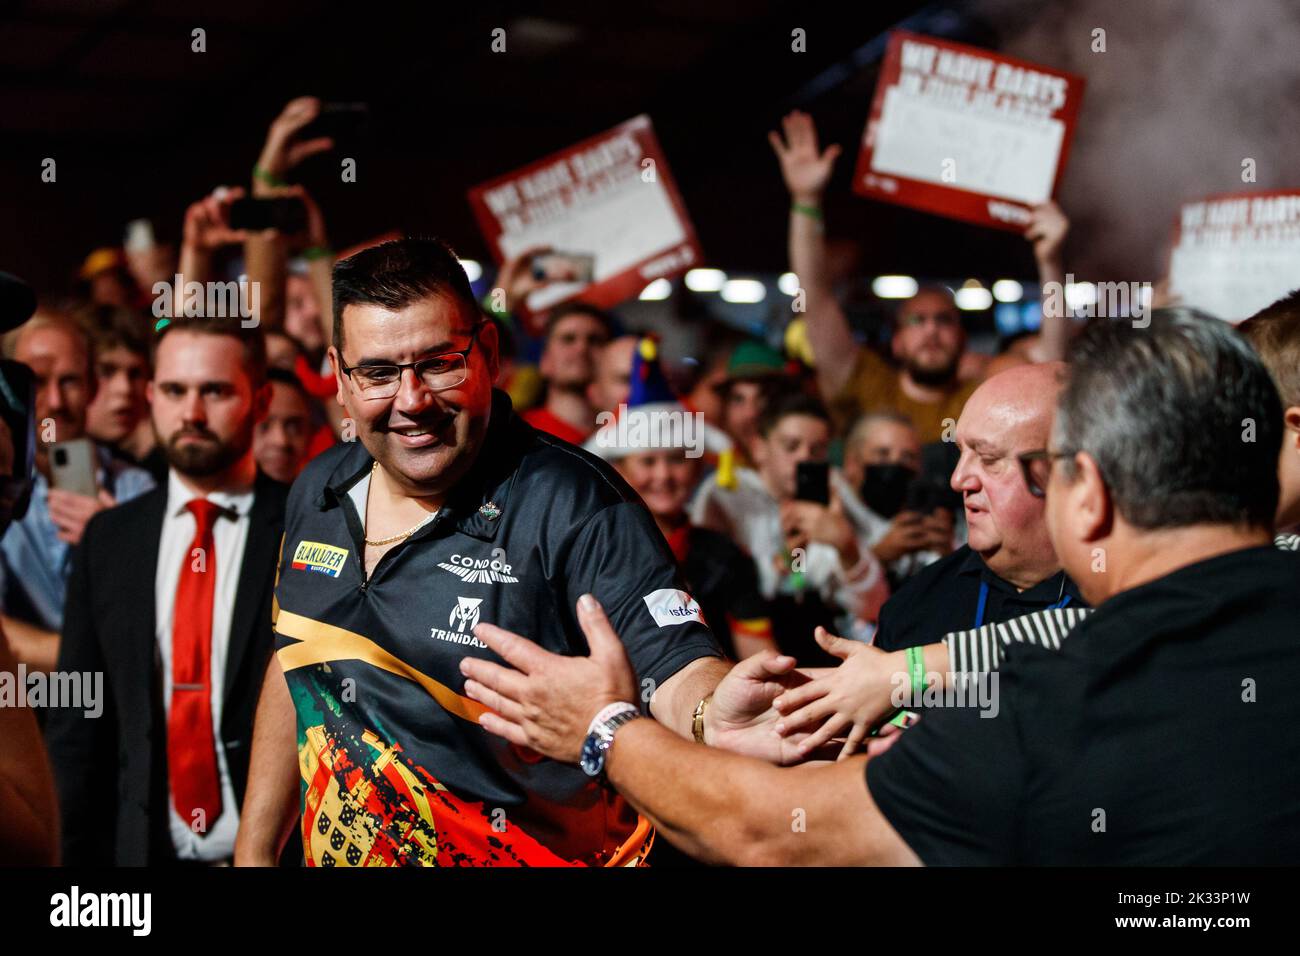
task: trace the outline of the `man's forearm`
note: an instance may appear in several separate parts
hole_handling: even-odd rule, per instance
[[[1056,297],[1043,296],[1044,303],[1059,302],[1062,307],[1059,311],[1049,307],[1044,309],[1038,342],[1033,357],[1037,362],[1059,361],[1065,358],[1071,333],[1071,321],[1063,292],[1065,280],[1064,268],[1059,254],[1037,261],[1041,289],[1049,283],[1060,283],[1063,293]]]
[[[250,234],[245,243],[245,261],[248,279],[251,287],[258,291],[254,300],[258,303],[257,321],[264,332],[282,328],[285,308],[288,255],[284,238]]]
[[[248,781],[235,848],[235,864],[242,866],[274,866],[296,818],[299,804],[296,744],[296,716],[289,689],[279,662],[273,657],[268,666],[256,713]]]
[[[820,208],[820,197],[795,197],[794,205],[805,207],[804,211],[791,207],[789,223],[789,253],[791,270],[797,276],[804,295],[806,326],[822,390],[828,396],[838,393],[849,376],[859,346],[853,337],[846,318],[835,299],[826,263],[826,248],[823,221],[809,214],[807,207]]]
[[[54,782],[34,712],[28,707],[2,707],[0,711],[0,740],[5,742],[0,749],[0,859],[9,864],[54,865],[58,855],[58,824]],[[4,632],[0,632],[0,673],[16,673],[18,661],[9,648]]]
[[[332,256],[323,255],[309,260],[308,267],[309,277],[318,299],[323,340],[328,346],[333,341]]]
[[[693,739],[693,726],[695,709],[703,698],[711,694],[732,667],[732,663],[721,658],[709,657],[698,659],[687,665],[654,690],[650,703],[651,712],[657,721],[684,738]]]
[[[56,667],[59,654],[60,634],[5,615],[0,615],[0,622],[9,638],[14,656],[32,670],[47,672],[53,671]]]
[[[915,862],[915,857],[879,813],[866,790],[863,759],[857,758],[833,764],[779,769],[764,762],[687,742],[649,720],[636,720],[618,730],[605,765],[610,783],[664,835],[690,855],[706,862],[734,865],[897,865]]]

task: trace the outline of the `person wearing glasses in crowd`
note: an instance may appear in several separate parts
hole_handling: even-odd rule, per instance
[[[906,651],[917,655],[929,672],[946,673],[952,668],[945,636],[962,631],[979,632],[967,640],[986,649],[993,626],[1014,627],[1015,619],[1045,611],[1063,611],[1072,623],[1088,605],[1076,583],[1063,568],[1047,532],[1041,474],[1045,472],[1042,449],[1047,448],[1056,400],[1064,382],[1065,363],[1015,366],[986,380],[969,399],[955,430],[955,442],[960,456],[949,485],[962,495],[969,536],[967,544],[914,574],[883,604],[873,646],[837,636],[820,626],[813,636],[822,649],[842,661],[836,668],[818,670],[813,681],[777,696],[773,706],[785,716],[776,729],[780,735],[803,737],[803,748],[810,752],[847,730],[846,756],[861,745],[870,727],[889,711],[879,692],[883,682],[909,670]]]
[[[580,595],[595,593],[616,621],[642,682],[641,709],[676,733],[778,763],[795,749],[772,733],[772,676],[790,672],[795,661],[768,655],[734,666],[724,660],[649,510],[608,463],[527,425],[514,413],[507,394],[491,387],[498,367],[497,331],[482,315],[455,254],[438,240],[407,239],[374,246],[334,265],[334,341],[330,351],[340,403],[356,425],[358,441],[342,443],[313,460],[298,478],[289,498],[276,595],[277,658],[267,670],[254,736],[250,785],[236,849],[237,864],[271,864],[297,818],[308,865],[631,865],[645,859],[654,836],[649,824],[591,775],[498,740],[480,726],[486,708],[470,698],[459,666],[465,657],[495,658],[472,632],[483,621],[526,632],[559,655],[588,653],[572,608]]]

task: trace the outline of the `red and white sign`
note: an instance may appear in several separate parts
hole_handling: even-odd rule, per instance
[[[532,246],[549,246],[559,253],[594,256],[593,281],[588,285],[571,282],[551,284],[529,295],[528,308],[536,313],[575,297],[605,308],[637,296],[653,279],[674,277],[701,263],[702,255],[691,223],[648,116],[641,115],[617,127],[469,191],[469,199],[480,226],[499,263]]]
[[[1083,92],[1084,78],[960,44],[896,30],[890,36],[854,176],[854,190],[861,195],[975,223],[1020,232],[1028,225],[1031,207],[1052,198],[1063,172]]]
[[[1171,294],[1182,304],[1202,309],[1221,318],[1235,322],[1246,318],[1300,286],[1300,190],[1218,195],[1183,205],[1175,225],[1169,272]]]

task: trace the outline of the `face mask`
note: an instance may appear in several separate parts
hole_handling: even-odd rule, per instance
[[[884,518],[891,519],[901,511],[906,499],[908,488],[917,475],[916,471],[904,465],[898,464],[866,466],[860,490],[860,495],[864,503],[873,511]]]

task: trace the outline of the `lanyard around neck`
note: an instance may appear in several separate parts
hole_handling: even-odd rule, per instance
[[[984,624],[989,587],[987,581],[981,581],[980,589],[974,627],[979,628]],[[1061,595],[1055,603],[1048,605],[1047,610],[1063,608],[1071,602],[1071,595],[1064,595],[1065,580],[1063,576],[1061,587]]]

